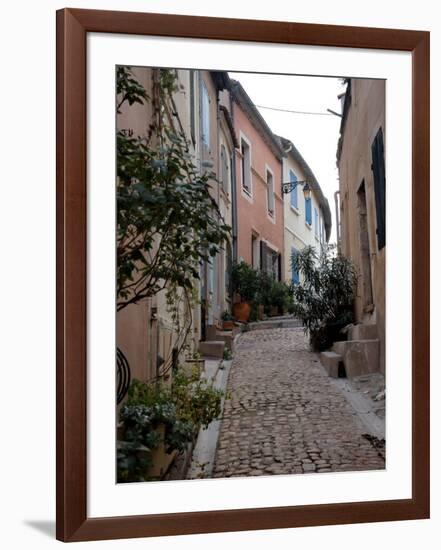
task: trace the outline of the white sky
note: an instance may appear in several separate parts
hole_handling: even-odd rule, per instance
[[[334,115],[327,116],[281,112],[257,107],[273,132],[286,138],[293,142],[315,175],[330,206],[332,218],[332,230],[330,242],[336,242],[335,220],[334,193],[338,188],[338,173],[336,165],[336,154],[341,118]],[[326,113],[328,108],[340,114],[341,108],[338,96],[346,87],[336,78],[283,75],[268,75],[264,74],[229,72],[230,76],[240,82],[256,106],[263,106],[291,110]]]

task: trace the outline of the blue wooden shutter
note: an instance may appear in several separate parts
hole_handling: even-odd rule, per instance
[[[297,209],[298,209],[298,186],[297,186],[291,191],[290,196],[290,200],[291,206],[292,206]],[[297,182],[297,178],[295,174],[290,170],[289,174],[291,183]]]
[[[305,199],[305,215],[306,223],[310,225],[312,225],[312,213],[311,198],[307,199]]]
[[[295,285],[300,283],[300,278],[298,269],[293,265],[293,261],[296,257],[298,255],[298,251],[293,247],[291,249],[291,260],[292,264],[291,265],[292,277],[292,281]]]

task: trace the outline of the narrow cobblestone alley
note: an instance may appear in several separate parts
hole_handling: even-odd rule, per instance
[[[213,477],[221,477],[383,469],[385,465],[383,455],[362,435],[365,431],[360,421],[340,390],[329,379],[318,361],[317,356],[309,351],[303,329],[281,328],[245,332],[238,338],[228,383],[228,393],[225,405],[216,454]]]

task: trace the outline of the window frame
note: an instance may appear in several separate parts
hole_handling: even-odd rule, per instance
[[[253,196],[252,166],[252,147],[251,142],[241,130],[239,140],[240,145],[239,149],[240,161],[240,179],[241,191],[242,195],[248,200],[252,200]],[[244,165],[245,157],[242,151],[242,142],[247,146],[248,152],[249,164],[248,168]],[[244,186],[244,179],[246,173],[249,178],[249,187]]]

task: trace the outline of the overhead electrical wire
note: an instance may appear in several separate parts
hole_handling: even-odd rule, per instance
[[[312,115],[329,116],[335,116],[334,114],[326,112],[317,112],[301,111],[285,109],[266,106],[258,105],[255,106],[259,108],[283,112],[298,114]]]

